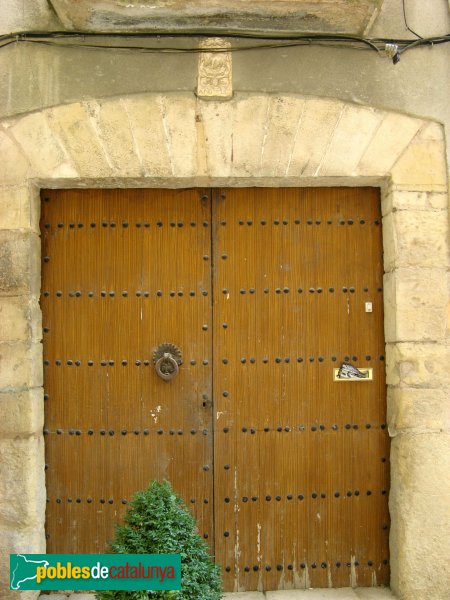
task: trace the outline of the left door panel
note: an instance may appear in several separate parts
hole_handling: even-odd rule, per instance
[[[146,487],[151,479],[168,479],[193,510],[201,533],[213,545],[213,497],[211,385],[212,346],[210,197],[201,190],[49,190],[42,192],[42,283],[41,304],[43,316],[47,505],[46,521],[47,551],[54,553],[102,553],[134,492]],[[173,343],[181,349],[183,361],[177,376],[170,383],[157,376],[153,362],[153,351],[161,343]]]

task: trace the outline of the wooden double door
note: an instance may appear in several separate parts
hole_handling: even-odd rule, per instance
[[[226,590],[244,590],[386,584],[389,580],[388,547],[388,437],[385,424],[385,410],[381,222],[378,190],[373,188],[279,189],[205,189],[201,190],[49,190],[42,193],[43,281],[41,303],[43,311],[47,501],[46,532],[49,552],[103,552],[135,491],[145,488],[151,479],[168,479],[198,519],[199,530],[222,568]],[[183,356],[177,375],[172,356],[158,365],[170,380],[158,376],[154,352],[163,343],[175,344]],[[335,381],[335,371],[343,362],[372,371],[373,379]]]

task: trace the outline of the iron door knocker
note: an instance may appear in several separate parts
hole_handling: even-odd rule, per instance
[[[165,381],[168,382],[175,378],[179,371],[179,367],[182,363],[182,354],[180,349],[176,345],[169,343],[165,343],[158,346],[153,353],[153,359],[157,375]]]

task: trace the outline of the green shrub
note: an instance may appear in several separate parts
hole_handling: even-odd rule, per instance
[[[147,489],[136,493],[124,518],[124,524],[116,527],[116,535],[110,546],[112,552],[130,554],[149,554],[176,553],[181,555],[181,591],[98,591],[95,596],[99,600],[146,600],[150,599],[177,600],[219,600],[222,596],[222,588],[218,566],[213,564],[206,544],[198,534],[195,521],[190,512],[172,489],[169,482],[159,483],[153,480]]]

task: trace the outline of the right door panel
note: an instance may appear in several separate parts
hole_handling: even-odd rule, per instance
[[[388,546],[389,519],[387,502],[389,441],[385,421],[385,404],[381,222],[379,192],[376,188],[246,189],[215,190],[213,199],[214,291],[214,322],[215,522],[216,560],[223,566],[226,590],[267,590],[312,587],[372,586],[389,583]],[[373,381],[333,381],[333,371],[344,362],[373,370]]]

